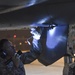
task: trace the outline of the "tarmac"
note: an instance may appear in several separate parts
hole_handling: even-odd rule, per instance
[[[62,58],[60,59],[51,65],[47,66],[45,66],[42,64],[37,61],[39,60],[36,60],[30,64],[23,65],[25,66],[26,75],[63,75],[63,71],[64,63],[64,59]]]

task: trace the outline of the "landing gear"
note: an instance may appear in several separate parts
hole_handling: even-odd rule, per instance
[[[74,46],[75,42],[74,44],[75,38],[75,25],[69,25],[69,31],[68,38],[67,49],[67,53],[64,57],[64,62],[63,75],[75,75],[75,60],[74,51],[75,53],[74,49]]]

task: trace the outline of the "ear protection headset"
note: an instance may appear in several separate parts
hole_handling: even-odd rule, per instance
[[[0,57],[4,59],[8,56],[7,55],[6,50],[5,50],[2,48],[4,43],[8,41],[7,39],[1,39],[0,42]]]
[[[4,59],[7,57],[7,54],[5,50],[1,49],[0,50],[0,56],[3,60]],[[9,59],[3,63],[7,64],[6,65],[10,63],[12,60],[11,58]]]
[[[5,50],[1,49],[0,50],[0,57],[4,59],[6,58],[7,54]]]

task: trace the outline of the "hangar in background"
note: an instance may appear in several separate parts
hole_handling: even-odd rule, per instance
[[[0,33],[1,37],[0,35],[0,39],[9,39],[14,45],[17,51],[18,50],[29,50],[30,48],[30,47],[27,42],[27,37],[28,39],[31,35],[29,29],[27,28],[28,29],[16,30],[1,30]]]

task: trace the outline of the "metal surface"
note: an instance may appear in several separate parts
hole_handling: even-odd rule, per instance
[[[49,28],[44,30],[42,34],[41,45],[42,43],[42,52],[38,60],[43,64],[47,66],[52,64],[65,55],[67,51],[67,46],[68,32],[68,25],[59,26],[61,25],[54,27],[53,29],[49,29]]]
[[[41,26],[46,25],[48,25],[52,23],[57,23],[55,24],[60,25],[67,24],[65,25],[69,24],[71,25],[75,23],[75,8],[74,10],[75,6],[75,0],[55,0],[57,1],[53,0],[38,0],[40,1],[36,0],[21,0],[23,1],[19,0],[20,1],[16,0],[12,1],[7,0],[9,1],[2,0],[1,2],[0,0],[0,6],[1,4],[0,9],[1,7],[0,14],[1,12],[0,17],[0,29],[4,28],[8,26],[12,28],[12,29],[16,27],[15,26],[18,28],[22,27],[23,28],[26,26],[38,26],[43,25]],[[17,27],[18,26],[20,27]]]
[[[9,12],[16,10],[17,10],[28,7],[32,6],[36,4],[38,4],[47,0],[40,0],[42,1],[34,0],[12,0],[14,1],[10,0],[0,0],[0,14],[6,13]]]

